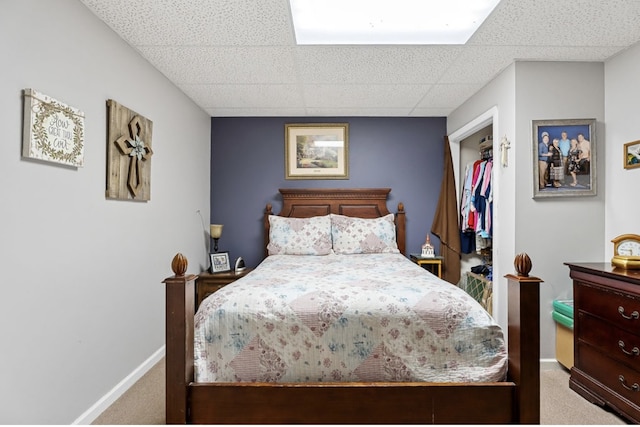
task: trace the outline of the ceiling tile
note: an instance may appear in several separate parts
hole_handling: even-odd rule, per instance
[[[634,0],[569,0],[514,0],[508,1],[502,0],[483,24],[469,41],[468,45],[512,45],[535,46],[626,46],[640,40],[640,1]]]
[[[284,47],[144,47],[140,48],[141,54],[155,67],[164,73],[168,78],[176,83],[201,84],[211,84],[215,83],[228,84],[288,83],[297,81],[296,66],[292,48]]]
[[[411,108],[395,108],[383,106],[379,108],[366,107],[350,108],[335,108],[331,107],[319,108],[308,108],[306,111],[308,116],[313,116],[338,117],[342,116],[347,117],[357,116],[374,117],[406,117],[411,115]]]
[[[303,99],[297,86],[289,85],[180,85],[181,90],[190,97],[199,105],[203,108],[273,108],[277,106],[289,108],[295,108],[304,107]]]
[[[185,46],[214,45],[219,46],[232,45],[291,45],[295,40],[287,0],[148,0],[81,0],[100,18],[131,44],[135,46]]]
[[[398,84],[417,83],[421,84],[436,82],[461,52],[462,47],[458,46],[323,46],[297,47],[297,58],[300,69],[300,78],[303,83],[311,84],[318,83],[354,83],[358,84],[367,83]]]
[[[373,107],[378,108],[413,108],[430,87],[426,85],[397,85],[305,85],[304,90],[304,97],[307,108],[357,108]]]
[[[466,45],[451,46],[385,45],[296,46],[288,0],[80,0],[95,14],[206,111],[213,115],[253,116],[258,115],[377,116],[381,115],[442,116],[453,111],[515,61],[572,61],[603,62],[640,40],[640,0],[502,0]]]
[[[447,108],[454,109],[481,89],[484,86],[481,84],[436,84],[429,90],[415,107],[424,109],[429,108]]]

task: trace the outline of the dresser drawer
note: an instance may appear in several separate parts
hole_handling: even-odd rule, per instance
[[[635,423],[640,423],[640,355],[636,355],[640,350],[640,271],[616,269],[609,263],[567,263],[573,283],[574,296],[574,364],[570,378],[570,387],[589,401],[608,406]]]
[[[581,360],[584,366],[588,366],[589,376],[604,386],[612,392],[610,399],[615,406],[621,406],[629,403],[634,406],[636,410],[640,409],[640,373],[608,357],[602,353],[583,343],[578,343],[578,350]],[[615,402],[619,400],[623,402]]]
[[[616,327],[615,325],[592,316],[583,312],[579,313],[580,334],[579,341],[589,344],[607,355],[625,363],[640,372],[640,336],[623,329]],[[634,332],[640,333],[640,330],[634,329]]]
[[[634,295],[618,293],[611,290],[607,290],[589,285],[582,282],[578,282],[575,288],[574,303],[578,310],[592,314],[615,323],[622,328],[628,328],[634,330],[640,330],[640,298]]]

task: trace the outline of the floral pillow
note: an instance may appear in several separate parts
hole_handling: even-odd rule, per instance
[[[331,220],[331,233],[333,244],[333,249],[336,254],[392,253],[399,253],[396,240],[396,232],[394,218],[394,214],[389,214],[383,217],[371,219],[357,218],[334,214],[330,214]]]
[[[326,255],[331,253],[332,242],[331,241],[331,221],[328,215],[305,218],[293,218],[270,215],[268,219],[270,224],[269,231],[269,242],[267,249],[269,255]]]

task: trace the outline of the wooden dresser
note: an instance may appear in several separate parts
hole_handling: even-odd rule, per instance
[[[607,263],[566,263],[570,269],[570,276],[573,280],[574,304],[574,343],[575,359],[570,378],[570,388],[591,402],[603,406],[608,406],[623,416],[636,423],[640,423],[640,271],[622,270],[613,267]]]

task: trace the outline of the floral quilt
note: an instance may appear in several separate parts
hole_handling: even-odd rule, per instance
[[[438,278],[399,254],[368,254],[311,256],[295,255],[271,255],[249,274],[216,292],[202,302],[195,318],[195,369],[197,382],[324,382],[381,381],[476,382],[503,381],[506,375],[507,354],[502,331],[492,317],[470,296],[461,289]]]

